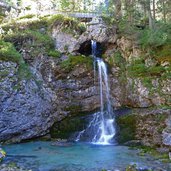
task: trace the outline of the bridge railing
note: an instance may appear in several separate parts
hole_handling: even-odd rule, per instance
[[[75,12],[67,11],[54,11],[52,12],[51,10],[51,14],[61,14],[67,16],[69,16],[77,18],[89,18],[98,17],[102,15],[103,14],[101,14],[97,12],[85,12],[73,11]]]

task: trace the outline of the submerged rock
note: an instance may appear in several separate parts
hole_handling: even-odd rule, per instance
[[[14,163],[10,163],[8,164],[4,164],[0,165],[0,170],[3,171],[31,171],[33,170],[27,169],[25,169],[18,166]]]

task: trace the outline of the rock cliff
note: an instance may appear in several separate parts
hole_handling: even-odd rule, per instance
[[[161,63],[164,70],[158,70],[158,62],[149,56],[143,61],[138,59],[144,53],[138,45],[134,41],[122,36],[118,36],[117,27],[109,27],[102,22],[96,19],[89,23],[85,32],[75,32],[70,33],[65,31],[57,24],[52,26],[51,34],[55,42],[55,49],[60,52],[59,58],[55,58],[48,54],[40,54],[31,59],[28,54],[22,53],[24,61],[28,64],[31,76],[29,79],[25,78],[20,78],[18,75],[19,66],[15,62],[0,60],[0,74],[1,78],[0,83],[0,137],[0,142],[19,142],[23,140],[42,136],[47,134],[55,123],[59,124],[64,119],[79,115],[84,115],[98,109],[100,105],[98,89],[98,80],[94,80],[92,57],[79,54],[85,54],[85,48],[89,56],[91,53],[91,39],[96,40],[102,47],[103,58],[108,63],[111,92],[111,100],[114,108],[119,108],[123,106],[127,106],[133,108],[143,108],[163,106],[171,106],[171,79],[168,77],[170,64],[165,65]],[[171,111],[168,108],[166,124],[162,124],[162,130],[160,130],[160,140],[155,141],[171,146],[170,118]],[[144,124],[139,119],[137,130],[143,134],[135,138],[143,140],[146,136],[142,131],[146,128],[140,126]],[[151,121],[146,120],[151,130],[157,125],[158,121],[150,125]],[[146,116],[150,120],[153,119],[153,112]],[[155,70],[149,70],[152,66]]]

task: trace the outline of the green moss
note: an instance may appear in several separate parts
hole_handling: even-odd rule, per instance
[[[13,32],[12,34],[8,34],[4,36],[4,40],[7,41],[8,41],[14,44],[17,50],[24,49],[28,51],[31,57],[35,57],[40,54],[45,54],[50,50],[54,48],[54,43],[52,39],[49,35],[40,33],[41,32],[29,30],[25,30],[23,31]]]
[[[72,68],[73,70],[75,66],[80,65],[84,65],[89,69],[91,69],[93,64],[92,63],[92,58],[84,56],[77,56],[69,55],[69,58],[66,60],[61,62],[61,66],[64,70],[68,72],[72,70]]]
[[[51,50],[48,52],[48,56],[50,56],[58,58],[62,55],[61,54],[59,51],[55,50]]]
[[[18,167],[16,163],[14,162],[10,162],[8,165],[9,168],[14,168]]]
[[[59,15],[53,15],[52,17],[48,18],[48,22],[50,26],[50,28],[53,28],[53,26],[61,26],[62,31],[68,33],[75,35],[77,33],[82,34],[86,29],[86,27],[77,20],[74,18],[70,17],[66,17],[62,15],[58,14]]]
[[[132,165],[128,165],[126,168],[126,171],[138,171],[136,164]]]
[[[62,121],[59,123],[57,123],[51,128],[50,133],[52,137],[52,138],[56,138],[67,139],[68,138],[73,134],[78,131],[83,130],[85,122],[86,121],[82,120],[78,117],[73,117],[75,118],[67,118]]]
[[[130,77],[147,77],[145,78],[155,76],[161,76],[165,71],[166,73],[166,69],[162,66],[152,66],[148,67],[146,66],[144,61],[141,58],[140,60],[136,60],[131,63],[131,64],[127,66],[127,70]],[[146,78],[145,80],[147,80]]]
[[[142,77],[141,80],[144,86],[151,90],[152,90],[153,86],[152,83],[152,78],[147,76],[148,77]]]
[[[142,146],[137,148],[141,149],[140,150],[139,155],[144,156],[146,154],[150,154],[152,156],[156,159],[160,160],[164,162],[170,162],[169,155],[167,152],[163,153],[158,152],[155,147]]]
[[[67,106],[65,110],[70,112],[70,113],[74,115],[79,113],[81,110],[81,106],[76,105],[72,105],[68,107]]]
[[[24,63],[23,63],[19,65],[18,72],[17,72],[19,79],[22,79],[20,80],[24,79],[28,80],[32,78],[33,76],[29,68],[29,65]]]
[[[20,53],[14,48],[13,44],[8,42],[0,41],[0,60],[6,61],[10,61],[15,62],[18,64],[18,77],[21,79],[29,79],[33,76],[32,75],[29,69],[29,66],[26,64],[25,63]],[[1,72],[0,75],[3,76],[7,74],[7,72]]]
[[[147,68],[143,62],[141,61],[143,60],[137,60],[135,61],[128,66],[127,69],[129,76],[133,77],[137,77],[146,76],[148,74],[147,69]]]
[[[24,19],[29,19],[35,17],[35,15],[33,14],[29,14],[18,18],[19,20]]]
[[[158,76],[156,75],[160,76],[161,74],[161,73],[165,72],[165,68],[162,66],[151,66],[153,67],[149,67],[147,70],[148,74],[152,76]]]
[[[126,74],[125,69],[126,62],[125,60],[122,56],[120,52],[121,51],[116,51],[112,56],[108,57],[108,62],[111,67],[113,67],[113,65],[117,65],[115,66],[119,67],[118,74],[119,74],[118,77],[119,75],[118,79],[122,82],[120,83],[125,83],[126,81],[126,77],[125,72]]]
[[[40,33],[41,32],[29,30],[25,30],[23,31],[22,31],[6,35],[4,38],[4,40],[11,42],[15,44],[16,42],[19,43],[23,43],[27,41],[31,41],[33,47],[36,46],[42,47],[42,46],[46,48],[47,49],[53,48],[54,47],[54,43],[52,39],[49,35]]]
[[[48,21],[44,19],[39,19],[35,20],[32,20],[34,21],[27,22],[27,28],[31,30],[40,30],[41,28],[45,28],[45,31],[47,31],[48,27]]]
[[[15,63],[20,63],[22,60],[21,54],[16,50],[12,43],[8,42],[3,42],[5,41],[0,40],[0,60],[8,61],[17,62]]]
[[[156,48],[155,55],[156,59],[160,62],[167,61],[171,63],[171,45],[165,45],[161,47],[160,46],[157,50]]]
[[[121,66],[124,61],[124,59],[119,51],[117,51],[113,54],[114,55],[110,57],[109,60],[110,64],[114,64],[113,63],[120,67],[121,67]]]
[[[119,118],[115,121],[117,121],[117,125],[119,126],[119,135],[118,142],[120,143],[124,143],[128,141],[136,139],[135,138],[136,122],[136,116],[131,114],[132,115],[128,115],[117,117]]]

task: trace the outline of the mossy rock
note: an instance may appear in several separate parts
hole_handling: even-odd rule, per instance
[[[128,75],[133,78],[136,77],[134,78],[140,77],[138,78],[150,77],[148,78],[152,77],[151,78],[155,76],[158,77],[160,77],[163,73],[167,72],[166,68],[162,66],[159,65],[147,67],[145,64],[144,60],[140,59],[141,60],[136,60],[132,62],[132,63],[127,66]]]
[[[52,39],[49,35],[40,33],[39,31],[28,30],[24,30],[24,31],[13,32],[12,34],[8,34],[4,36],[4,40],[9,42],[13,43],[18,50],[20,50],[21,46],[21,45],[26,44],[27,47],[30,48],[37,48],[41,49],[38,51],[43,51],[43,47],[45,50],[49,50],[54,48],[54,43]]]
[[[135,139],[136,129],[136,115],[132,114],[128,114],[130,115],[120,116],[116,119],[117,124],[119,128],[119,132],[118,143],[124,144],[122,143],[124,143]]]
[[[71,17],[67,17],[59,14],[55,15],[54,15],[48,18],[48,22],[50,26],[50,30],[51,29],[56,26],[62,26],[61,28],[62,30],[60,31],[74,35],[77,34],[81,34],[86,31],[86,27],[76,19]]]
[[[73,70],[75,67],[75,66],[80,65],[85,65],[87,69],[90,69],[88,70],[92,69],[93,63],[93,59],[89,57],[83,56],[84,55],[77,56],[69,55],[69,58],[66,60],[62,61],[60,65],[61,65],[61,68],[65,71],[69,72]]]
[[[50,131],[51,137],[54,138],[67,139],[75,133],[84,129],[85,123],[85,122],[84,118],[80,117],[76,117],[70,118],[71,117],[67,118],[60,122],[58,122],[55,124],[53,126]]]
[[[156,51],[156,59],[160,62],[162,62],[167,61],[171,63],[171,45],[165,45],[161,47],[159,47]]]

